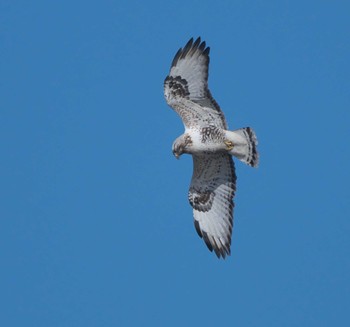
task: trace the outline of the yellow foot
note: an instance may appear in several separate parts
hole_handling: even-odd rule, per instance
[[[234,146],[233,142],[226,140],[224,142],[227,147],[227,150],[232,150]]]

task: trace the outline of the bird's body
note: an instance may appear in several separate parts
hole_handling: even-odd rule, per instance
[[[192,154],[199,154],[204,152],[211,153],[219,151],[225,151],[226,147],[223,142],[225,138],[225,134],[224,130],[216,128],[213,126],[207,126],[209,127],[197,128],[193,128],[185,129],[184,135],[191,137],[191,146],[189,146],[185,149],[185,153]]]
[[[164,84],[164,94],[167,102],[181,117],[185,127],[185,132],[174,141],[172,150],[177,159],[184,153],[193,155],[194,169],[188,197],[194,213],[194,223],[199,236],[203,238],[209,249],[214,251],[219,258],[230,254],[230,250],[233,221],[233,199],[236,188],[236,175],[232,155],[251,166],[256,167],[258,163],[257,140],[254,131],[248,127],[233,131],[228,130],[224,115],[219,106],[211,95],[207,85],[209,58],[209,48],[198,38],[194,43],[192,38],[184,48],[179,50],[173,60],[170,73],[166,78]]]

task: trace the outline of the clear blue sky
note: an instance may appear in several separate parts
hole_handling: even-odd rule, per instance
[[[350,326],[350,201],[349,197],[350,131],[350,3],[346,1],[95,1],[4,1],[0,2],[1,35],[0,54],[0,178],[0,276],[0,326],[68,327],[113,326]],[[178,162],[171,154],[171,144],[183,131],[182,122],[163,99],[163,82],[175,52],[192,37],[201,36],[211,48],[210,89],[225,113],[231,129],[252,125],[258,134],[262,165],[256,170],[237,162],[238,185],[231,257],[224,261],[209,252],[195,231],[187,195],[192,169],[191,157],[183,157]]]

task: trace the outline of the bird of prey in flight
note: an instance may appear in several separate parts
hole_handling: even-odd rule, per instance
[[[175,140],[172,147],[173,154],[178,159],[184,152],[193,156],[193,174],[188,194],[189,202],[193,209],[194,223],[197,233],[205,242],[210,251],[214,251],[218,258],[230,255],[230,251],[233,222],[234,197],[236,189],[236,179],[235,168],[232,156],[252,167],[257,167],[259,159],[257,148],[257,138],[252,128],[246,127],[232,131],[228,130],[226,120],[222,111],[212,96],[208,88],[209,49],[199,36],[195,41],[191,38],[186,45],[178,50],[172,62],[169,75],[164,80],[164,94],[167,102],[181,118],[185,129],[184,133]]]

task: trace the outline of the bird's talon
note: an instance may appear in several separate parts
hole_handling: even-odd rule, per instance
[[[234,146],[233,142],[226,140],[224,142],[227,147],[227,150],[232,150]]]

